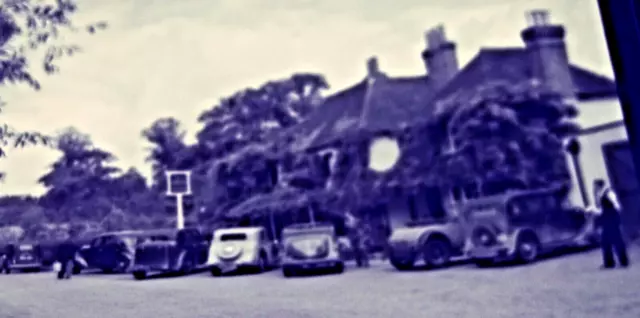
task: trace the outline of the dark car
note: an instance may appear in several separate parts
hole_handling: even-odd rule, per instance
[[[498,262],[515,260],[524,263],[534,262],[541,254],[554,250],[575,247],[585,247],[597,245],[598,228],[595,224],[595,219],[582,209],[570,207],[563,204],[562,187],[537,190],[514,192],[500,196],[492,197],[470,201],[465,204],[463,212],[469,223],[468,229],[471,245],[469,254],[478,266],[483,267]]]
[[[179,229],[164,230],[163,233],[149,238],[146,242],[142,242],[136,249],[133,270],[133,277],[137,280],[142,280],[152,273],[176,273],[187,274],[197,269],[206,267],[208,259],[210,240],[196,228]]]
[[[135,231],[124,231],[104,233],[96,237],[87,244],[80,245],[80,249],[79,254],[86,263],[81,265],[77,263],[73,271],[77,273],[84,269],[98,269],[106,273],[124,273],[129,270],[134,260],[134,256],[137,244],[146,239],[158,235],[163,235],[166,231],[158,230],[137,230]]]
[[[43,269],[41,247],[35,243],[28,243],[24,242],[19,244],[9,244],[5,245],[2,257],[2,262],[0,262],[3,266],[0,269],[0,271],[4,271],[4,273],[8,274],[15,270],[24,271],[34,270],[38,271]],[[6,259],[11,256],[5,252],[10,249],[14,250],[13,251],[11,259]]]
[[[327,224],[312,224],[295,224],[283,229],[282,234],[284,253],[281,263],[284,277],[291,277],[303,271],[326,269],[331,270],[336,273],[342,273],[344,270],[344,262],[341,258],[338,241],[334,226]]]

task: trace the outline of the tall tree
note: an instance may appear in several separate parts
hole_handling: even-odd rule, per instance
[[[199,120],[205,127],[197,134],[198,142],[207,148],[214,157],[222,157],[245,145],[255,142],[264,142],[283,129],[290,127],[300,122],[322,102],[322,91],[329,87],[323,76],[316,74],[304,74],[295,74],[287,79],[276,81],[270,81],[256,89],[251,88],[240,91],[227,98],[223,98],[219,104],[201,114]]]
[[[229,208],[256,194],[270,191],[273,187],[274,166],[269,154],[273,149],[265,145],[287,129],[299,123],[322,104],[323,99],[322,92],[329,87],[323,76],[318,74],[299,73],[282,80],[268,82],[257,88],[244,89],[227,98],[223,98],[219,104],[202,113],[199,120],[204,126],[197,136],[197,151],[194,180],[207,190],[194,189],[199,195],[206,210],[206,217],[214,217],[221,211]]]
[[[29,85],[36,90],[40,89],[40,83],[32,73],[31,64],[29,58],[33,52],[44,52],[39,62],[46,73],[51,74],[59,70],[54,61],[65,55],[72,55],[80,50],[76,44],[65,43],[59,39],[66,32],[76,32],[81,29],[76,27],[72,22],[72,16],[77,10],[76,0],[0,0],[0,85],[24,83]],[[21,147],[28,144],[48,143],[49,139],[41,134],[33,132],[19,132],[8,125],[0,123],[0,157],[5,155],[4,148],[9,145]],[[84,31],[92,33],[107,26],[106,22],[98,22],[83,27]],[[0,111],[4,105],[0,95]],[[3,176],[0,172],[0,182]]]
[[[184,141],[186,132],[181,126],[179,121],[171,117],[161,118],[153,122],[151,126],[143,131],[142,135],[151,145],[147,159],[152,165],[153,179],[153,185],[164,191],[165,183],[165,177],[164,173],[169,169],[173,169],[186,168],[181,165],[182,161],[186,160],[190,150]]]
[[[83,134],[73,128],[69,128],[60,134],[56,141],[57,148],[63,155],[51,165],[51,170],[38,180],[48,189],[42,201],[48,206],[56,209],[63,215],[59,216],[64,220],[69,220],[74,217],[89,219],[108,213],[113,204],[105,195],[114,175],[120,170],[108,164],[116,158],[110,153],[94,146],[88,135]]]

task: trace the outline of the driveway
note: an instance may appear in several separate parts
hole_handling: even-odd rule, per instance
[[[527,266],[481,269],[465,264],[443,270],[428,272],[423,271],[397,272],[386,263],[376,263],[369,269],[349,269],[343,274],[284,279],[278,270],[264,274],[216,278],[204,273],[183,277],[152,279],[145,281],[133,281],[129,275],[84,275],[75,277],[69,281],[55,281],[53,273],[19,274],[0,277],[0,317],[16,317],[49,318],[53,317],[96,318],[102,317],[173,318],[221,317],[240,318],[263,317],[267,318],[284,317],[290,318],[307,317],[329,318],[352,317],[440,317],[444,318],[461,317],[490,318],[537,317],[579,318],[600,317],[640,318],[640,250],[635,248],[629,252],[638,265],[626,270],[599,271],[600,255],[597,251],[562,256]]]

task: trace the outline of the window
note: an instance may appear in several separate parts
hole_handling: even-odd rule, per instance
[[[279,170],[280,168],[277,160],[268,160],[267,162],[267,166],[269,182],[270,185],[273,186],[277,185],[279,180]]]
[[[220,240],[221,242],[236,241],[243,241],[247,239],[247,237],[245,233],[228,233],[230,234],[225,234],[221,235]]]
[[[436,218],[442,218],[446,216],[446,211],[442,201],[442,197],[438,188],[436,187],[426,187],[425,192],[426,200],[429,211],[430,216]]]
[[[415,195],[411,195],[408,199],[408,204],[410,216],[410,220],[412,221],[416,221],[418,218],[417,204],[416,200]]]
[[[103,239],[104,238],[100,237],[95,239],[91,241],[91,247],[97,247],[101,245],[102,245]]]

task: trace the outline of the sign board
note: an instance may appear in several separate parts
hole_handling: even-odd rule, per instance
[[[188,195],[192,194],[191,183],[191,171],[166,171],[167,186],[167,190],[166,194],[170,196],[183,195]]]

